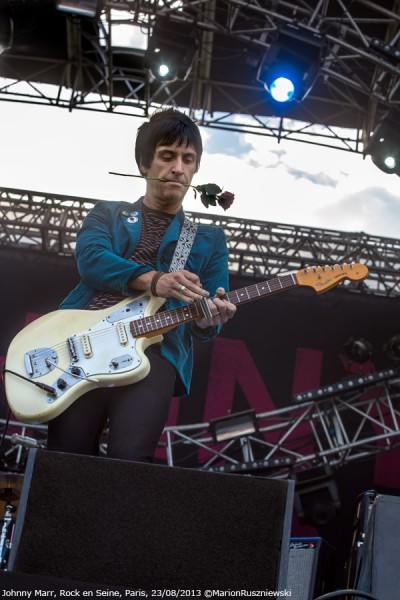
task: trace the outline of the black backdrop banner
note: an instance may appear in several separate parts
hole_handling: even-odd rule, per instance
[[[223,329],[219,337],[210,343],[196,344],[195,369],[190,397],[174,400],[167,425],[176,425],[202,423],[235,412],[252,408],[259,413],[291,405],[294,394],[338,381],[355,373],[378,370],[392,366],[383,351],[384,343],[400,331],[398,299],[357,293],[347,290],[344,284],[326,293],[317,294],[309,288],[297,288],[238,307],[237,315]],[[57,308],[60,301],[78,280],[75,264],[72,260],[60,257],[57,261],[46,262],[46,257],[34,260],[27,252],[9,253],[3,249],[0,253],[2,280],[0,323],[1,338],[0,355],[5,356],[8,345],[14,336],[26,323],[40,315]],[[330,523],[318,528],[318,533],[336,545],[339,530],[349,545],[354,507],[358,494],[372,488],[382,492],[400,494],[399,450],[392,450],[360,463],[348,465],[338,470],[335,475],[339,490],[342,506],[339,516]],[[372,359],[360,367],[347,365],[340,353],[343,345],[350,337],[367,339],[373,348]],[[230,289],[237,289],[256,281],[232,276]],[[294,520],[294,534],[315,533],[316,529],[302,527]],[[5,417],[7,410],[4,389],[1,389],[1,417]],[[200,454],[195,457],[193,466],[202,459]]]

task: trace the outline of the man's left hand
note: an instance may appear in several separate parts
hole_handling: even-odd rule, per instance
[[[225,289],[221,287],[217,289],[216,294],[213,298],[207,300],[213,317],[212,319],[203,318],[196,321],[197,326],[202,329],[206,329],[213,326],[226,323],[229,319],[233,317],[236,311],[236,306],[227,300]]]

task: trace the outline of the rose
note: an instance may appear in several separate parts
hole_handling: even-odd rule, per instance
[[[182,185],[193,188],[195,197],[196,197],[199,192],[201,201],[207,209],[210,205],[215,206],[218,204],[225,212],[232,204],[235,197],[233,193],[227,191],[223,192],[219,186],[213,183],[210,183],[196,186],[183,183]],[[115,175],[140,178],[148,180],[155,180],[163,182],[169,181],[167,179],[152,177],[148,177],[140,175],[117,173],[111,171],[108,173]]]
[[[201,201],[207,209],[210,205],[215,206],[218,204],[226,211],[232,204],[234,200],[234,194],[228,191],[222,192],[221,188],[214,183],[204,184],[205,185],[192,186],[196,197],[197,193],[200,193],[200,197]]]
[[[219,197],[218,202],[221,207],[225,210],[226,210],[231,206],[233,202],[235,197],[234,194],[228,191],[224,191]]]

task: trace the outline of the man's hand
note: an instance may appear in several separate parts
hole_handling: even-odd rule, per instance
[[[184,301],[188,303],[192,303],[196,300],[200,300],[209,296],[208,292],[202,288],[202,285],[198,276],[186,270],[174,271],[176,272],[165,273],[157,279],[156,290],[157,295],[164,298],[176,298]]]
[[[228,301],[224,288],[221,287],[216,290],[216,296],[208,300],[208,302],[213,318],[209,319],[204,318],[195,321],[199,328],[203,329],[225,323],[231,318],[233,317],[236,311],[236,306]]]
[[[129,285],[130,289],[140,291],[150,291],[157,296],[165,298],[175,298],[190,303],[196,300],[200,300],[209,296],[209,292],[204,290],[198,276],[186,270],[181,270],[173,272],[162,273],[154,271],[150,271],[130,280]]]
[[[202,329],[217,325],[221,323],[226,323],[229,319],[233,317],[236,311],[236,306],[228,301],[224,288],[218,288],[215,296],[211,299],[209,298],[209,292],[203,289],[202,285],[198,276],[186,270],[180,270],[180,271],[164,273],[159,277],[157,272],[151,271],[140,276],[134,279],[130,282],[130,288],[138,290],[150,290],[153,277],[157,276],[155,287],[155,291],[158,296],[165,298],[176,298],[188,303],[207,298],[213,319],[204,318],[196,320],[197,326]]]

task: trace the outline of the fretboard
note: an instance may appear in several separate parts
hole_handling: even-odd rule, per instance
[[[192,304],[186,305],[178,308],[159,312],[153,315],[136,320],[130,322],[130,330],[133,336],[137,337],[153,333],[153,334],[160,330],[194,320],[200,319],[204,317],[203,310],[199,301]],[[232,304],[237,305],[249,302],[269,295],[278,293],[291,287],[297,286],[298,284],[294,274],[287,274],[259,283],[254,284],[240,289],[228,292],[227,297]]]

